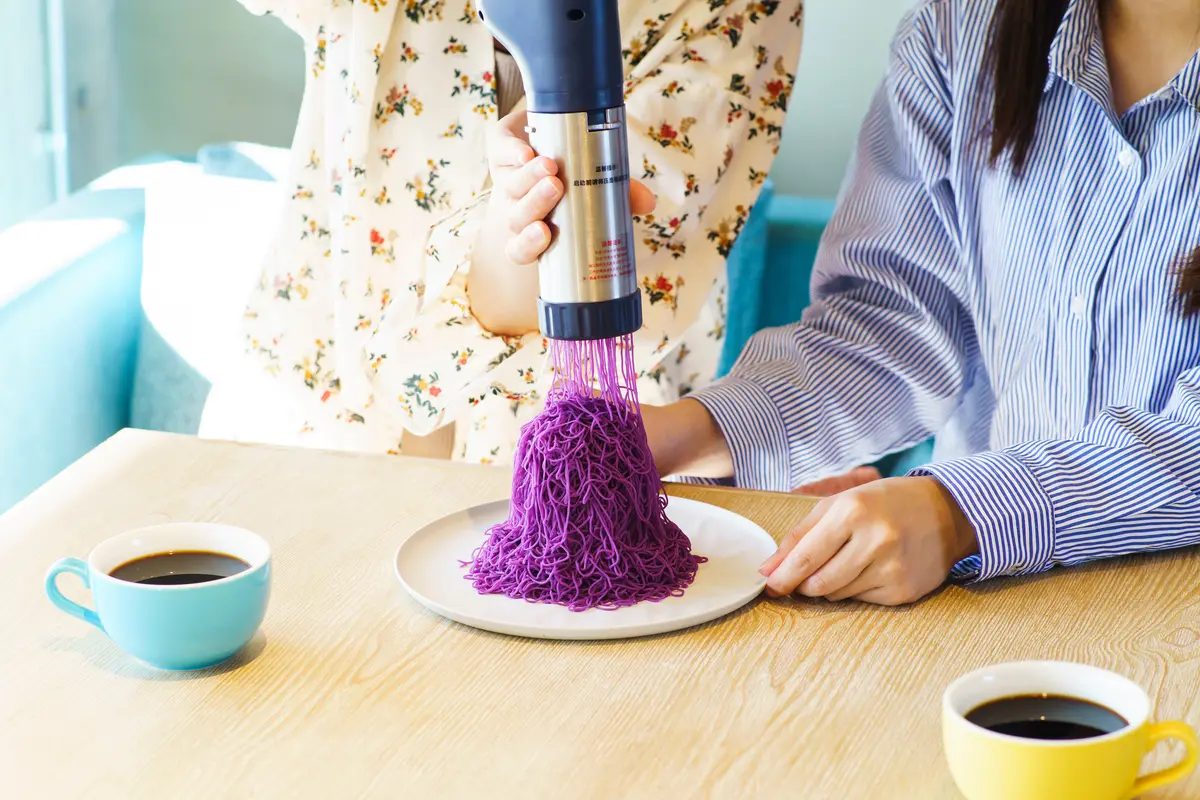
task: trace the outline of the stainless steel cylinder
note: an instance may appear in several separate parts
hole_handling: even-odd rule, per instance
[[[527,132],[532,146],[539,154],[556,160],[565,195],[548,220],[553,239],[539,262],[540,298],[544,304],[580,304],[614,300],[638,293],[634,251],[634,237],[629,204],[629,161],[624,109],[619,107],[596,112],[566,113],[529,113]]]

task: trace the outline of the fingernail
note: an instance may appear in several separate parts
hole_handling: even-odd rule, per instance
[[[538,190],[540,195],[545,198],[551,198],[556,194],[557,190],[553,183],[548,180],[543,180],[539,185]]]
[[[524,238],[530,243],[535,244],[540,243],[544,238],[544,233],[540,226],[527,229],[524,234]]]
[[[763,562],[762,563],[759,568],[759,571],[762,572],[767,569],[768,565],[775,559],[778,554],[779,553],[775,553]]]

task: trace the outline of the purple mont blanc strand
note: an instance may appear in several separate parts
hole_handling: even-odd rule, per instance
[[[522,428],[516,452],[509,518],[490,529],[484,542],[473,554],[466,577],[481,594],[499,594],[532,602],[558,604],[573,611],[612,610],[683,594],[706,559],[692,554],[689,538],[666,516],[667,501],[648,443],[637,398],[632,337],[586,341],[550,341],[555,380],[542,413]]]

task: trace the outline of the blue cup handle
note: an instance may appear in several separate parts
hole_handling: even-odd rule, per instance
[[[50,569],[46,577],[45,586],[47,594],[52,603],[61,610],[93,625],[102,631],[104,629],[99,617],[94,611],[72,601],[61,594],[57,586],[57,579],[60,574],[69,573],[77,575],[82,581],[85,587],[90,589],[89,569],[86,563],[76,558],[63,558],[56,562]]]

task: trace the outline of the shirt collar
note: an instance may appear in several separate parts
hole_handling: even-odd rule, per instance
[[[1196,53],[1184,67],[1167,85],[1174,90],[1181,96],[1195,109],[1200,110],[1200,53]]]
[[[1100,33],[1097,4],[1096,0],[1070,0],[1050,48],[1049,59],[1049,81],[1058,78],[1077,85],[1088,73],[1095,55],[1094,51],[1098,46],[1103,59],[1102,39]]]
[[[1045,88],[1049,88],[1054,81],[1059,79],[1093,92],[1102,103],[1111,103],[1111,88],[1101,32],[1097,0],[1069,0],[1063,19],[1052,42],[1049,57],[1049,71]],[[1200,112],[1200,53],[1197,53],[1167,85]]]

